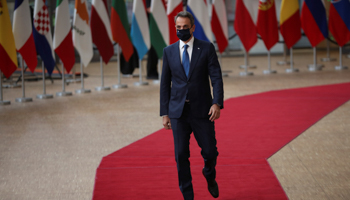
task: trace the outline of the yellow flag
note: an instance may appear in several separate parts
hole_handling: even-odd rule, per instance
[[[13,32],[12,34],[12,29],[9,12],[8,9],[6,0],[0,0],[0,54],[0,69],[3,74],[8,78],[10,77],[12,73],[16,70],[18,65],[17,62],[17,58],[15,42]]]

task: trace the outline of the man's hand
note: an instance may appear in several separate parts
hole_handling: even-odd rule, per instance
[[[209,112],[208,115],[211,115],[209,119],[209,120],[213,122],[214,120],[219,119],[220,115],[220,108],[217,104],[213,104],[211,107]]]
[[[171,130],[171,125],[170,118],[167,116],[163,116],[163,124],[164,128],[169,130],[170,128]]]

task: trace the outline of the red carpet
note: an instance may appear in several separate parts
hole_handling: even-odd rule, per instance
[[[339,84],[268,92],[252,95],[229,99],[225,101],[225,107],[222,111],[222,116],[216,123],[216,131],[219,155],[217,166],[217,181],[219,185],[220,195],[219,199],[225,200],[236,199],[288,199],[266,160],[281,148],[326,115],[350,99],[350,83]],[[179,200],[183,198],[178,187],[176,164],[174,159],[172,131],[160,130],[103,158],[97,170],[93,199],[98,200],[145,200],[149,199],[170,200]],[[213,199],[206,188],[206,182],[201,173],[203,161],[200,155],[200,150],[192,136],[191,141],[191,166],[195,196],[197,200]]]

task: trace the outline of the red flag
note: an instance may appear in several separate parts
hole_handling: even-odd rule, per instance
[[[113,39],[115,42],[119,44],[122,49],[125,60],[128,61],[134,52],[133,47],[130,36],[130,28],[127,16],[127,12],[126,7],[124,0],[113,0],[112,2],[111,15],[111,27]]]
[[[254,20],[254,11],[252,7],[252,3],[256,3],[249,0],[236,0],[236,11],[234,24],[234,28],[242,43],[244,47],[247,52],[254,46],[257,41],[257,29]]]
[[[301,37],[301,25],[299,13],[299,5],[298,0],[282,0],[282,3],[280,13],[280,31],[284,39],[285,43],[289,50]]]
[[[1,29],[0,36],[0,77],[1,75],[1,71],[5,76],[8,79],[17,68],[17,58],[15,42],[13,33],[11,29],[11,22],[6,0],[0,0],[0,31]]]
[[[68,0],[58,0],[57,3],[56,12],[55,25],[53,45],[56,53],[60,58],[67,72],[70,72],[73,67],[75,63],[75,56],[73,43],[72,36],[71,25],[69,11],[69,5]]]
[[[21,54],[27,65],[29,69],[30,69],[33,73],[37,65],[37,55],[35,47],[34,39],[32,31],[32,27],[30,10],[28,1],[24,1],[16,0],[15,3],[15,8],[13,18],[13,32],[15,40],[16,46],[17,51]]]
[[[220,53],[221,53],[225,50],[228,45],[228,32],[227,17],[225,4],[224,0],[215,0],[213,1],[212,10],[212,15],[211,24],[212,30],[215,36],[216,40]]]
[[[344,46],[350,39],[350,4],[349,0],[333,0],[331,4],[330,3],[329,20],[329,29],[332,34],[340,47]]]
[[[328,31],[326,13],[325,7],[322,0],[305,0],[302,7],[301,14],[301,26],[308,39],[312,46],[313,47],[317,46],[323,40],[328,37]]]
[[[108,15],[107,4],[106,0],[93,0],[92,2],[91,15],[91,26],[92,40],[99,50],[100,54],[102,57],[105,63],[107,64],[114,53],[114,50],[112,40],[112,36],[109,17]]]
[[[274,0],[260,0],[258,15],[257,26],[258,32],[260,35],[265,44],[266,47],[269,51],[278,41],[278,25],[276,15],[276,11],[275,4]]]
[[[179,12],[183,11],[183,7],[182,0],[168,0],[167,11],[168,21],[169,27],[170,43],[168,44],[172,44],[178,41],[179,40],[176,34],[176,30],[175,25],[174,18]]]

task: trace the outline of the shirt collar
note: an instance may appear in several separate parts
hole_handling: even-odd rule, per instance
[[[194,36],[192,36],[191,40],[186,44],[190,46],[188,47],[193,47],[194,40]],[[180,42],[180,46],[181,50],[186,43],[184,43],[181,39]]]

